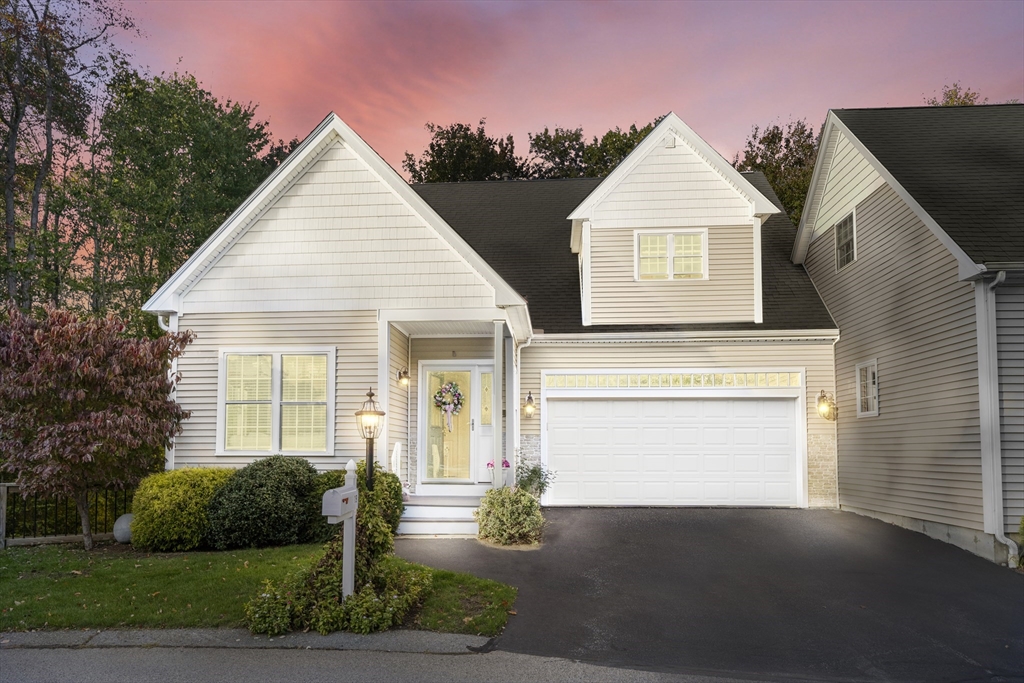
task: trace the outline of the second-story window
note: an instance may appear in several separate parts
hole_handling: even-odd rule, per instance
[[[852,213],[835,225],[836,255],[836,271],[840,270],[845,266],[853,262],[856,258],[856,243],[854,214]]]
[[[706,231],[684,231],[686,232],[637,233],[637,280],[706,279]]]

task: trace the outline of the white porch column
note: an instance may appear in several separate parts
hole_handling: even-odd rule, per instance
[[[504,427],[505,431],[505,455],[514,469],[517,465],[515,449],[518,443],[518,380],[518,365],[515,357],[514,340],[510,337],[505,340],[505,360],[506,364],[505,381],[505,390],[506,394]]]
[[[494,320],[494,366],[492,386],[492,413],[495,432],[493,441],[493,462],[496,469],[500,470],[502,463],[502,448],[503,442],[501,438],[502,420],[502,379],[504,375],[503,369],[504,343],[504,320]]]

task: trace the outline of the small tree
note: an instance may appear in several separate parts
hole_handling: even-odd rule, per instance
[[[742,154],[736,153],[732,164],[739,171],[762,171],[782,203],[784,209],[794,224],[799,224],[805,199],[810,183],[816,158],[821,129],[816,134],[813,126],[808,126],[804,119],[787,122],[784,127],[776,123],[761,127],[757,125],[753,127]]]
[[[93,548],[87,496],[90,488],[129,488],[160,465],[163,447],[169,446],[190,414],[169,397],[178,378],[169,375],[170,360],[179,357],[193,337],[191,332],[168,334],[154,340],[123,337],[124,323],[115,317],[80,319],[70,311],[47,307],[39,320],[23,313],[12,302],[7,309],[7,320],[0,323],[0,471],[13,473],[22,495],[39,494],[74,498],[81,520],[85,549]]]

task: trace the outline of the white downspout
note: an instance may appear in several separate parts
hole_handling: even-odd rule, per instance
[[[975,283],[976,298],[979,374],[979,415],[981,419],[981,441],[983,500],[987,531],[1008,550],[1008,563],[1010,567],[1017,567],[1019,547],[1005,535],[1002,482],[1002,461],[999,404],[999,386],[997,334],[998,330],[995,301],[995,289],[1006,280],[1006,271],[999,271],[990,284],[980,280]]]

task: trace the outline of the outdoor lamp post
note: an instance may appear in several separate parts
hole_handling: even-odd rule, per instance
[[[379,437],[382,430],[385,412],[381,410],[380,404],[374,400],[374,394],[371,387],[367,394],[368,400],[363,403],[361,409],[355,413],[358,430],[367,443],[367,454],[366,458],[367,466],[367,490],[372,491],[374,471],[373,448],[374,440]]]

